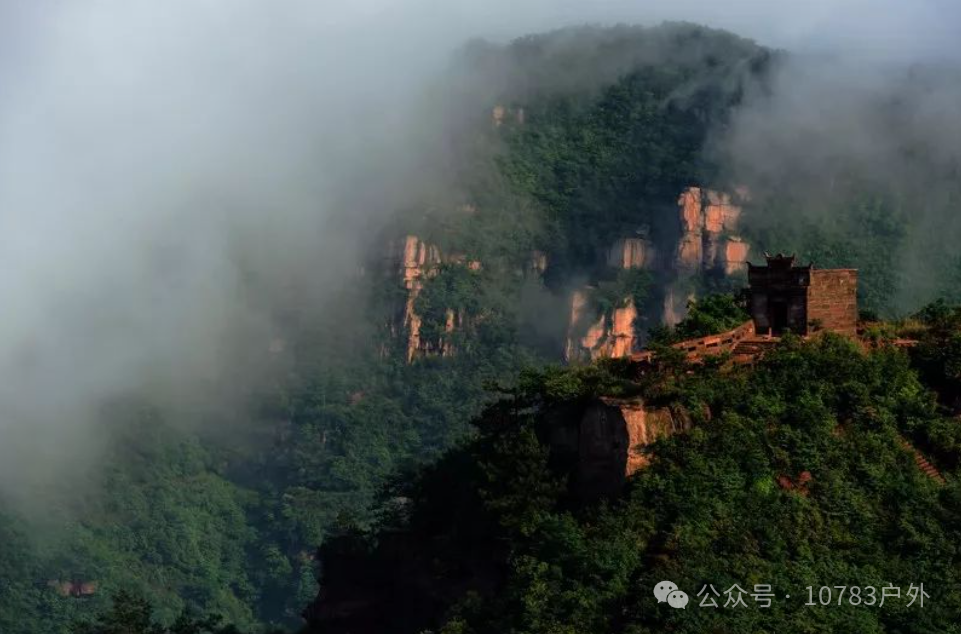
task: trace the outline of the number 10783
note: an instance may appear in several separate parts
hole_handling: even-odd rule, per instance
[[[813,606],[821,605],[826,606],[833,605],[840,606],[846,603],[853,606],[883,606],[886,600],[899,600],[903,598],[908,600],[908,608],[916,602],[923,608],[924,599],[931,596],[923,590],[923,584],[916,586],[912,584],[904,594],[899,586],[890,585],[879,588],[872,586],[807,586],[807,601],[804,605]]]

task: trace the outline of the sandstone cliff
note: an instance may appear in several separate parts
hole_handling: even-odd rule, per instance
[[[622,357],[630,355],[640,344],[634,333],[639,318],[643,317],[651,322],[673,326],[684,317],[688,304],[694,297],[689,280],[699,274],[732,275],[745,271],[750,245],[737,235],[742,212],[741,204],[749,199],[747,189],[737,188],[733,194],[691,186],[682,191],[678,199],[678,218],[677,243],[660,248],[641,231],[642,236],[625,237],[613,242],[602,259],[609,270],[646,269],[662,279],[660,292],[652,300],[653,306],[637,306],[626,298],[621,300],[622,306],[603,316],[587,315],[593,286],[579,290],[571,296],[571,311],[565,353],[567,361],[595,360],[604,357]]]
[[[750,246],[737,235],[742,211],[741,206],[749,194],[741,188],[732,194],[693,186],[681,192],[678,199],[678,227],[676,244],[657,244],[647,236],[647,227],[632,230],[633,235],[619,238],[598,256],[599,263],[609,271],[647,270],[660,281],[648,305],[637,305],[632,297],[622,297],[604,314],[598,314],[591,297],[595,289],[589,286],[573,292],[564,355],[568,361],[588,361],[608,357],[620,358],[632,355],[642,343],[635,333],[642,322],[675,325],[684,315],[692,295],[690,279],[699,274],[734,275],[745,269]],[[392,243],[389,256],[390,267],[406,291],[403,309],[391,325],[395,333],[403,332],[407,361],[412,362],[417,356],[455,354],[451,335],[464,329],[465,316],[454,307],[449,306],[440,339],[433,333],[433,341],[423,341],[423,319],[416,311],[417,301],[426,281],[435,275],[442,264],[457,264],[479,271],[482,264],[458,253],[442,254],[439,248],[412,234]],[[540,277],[547,269],[550,257],[543,251],[532,251],[523,274]],[[499,106],[492,111],[493,124],[500,125],[507,121],[522,122],[524,113]],[[612,299],[608,296],[605,301],[608,307]]]
[[[610,316],[606,315],[593,316],[590,298],[594,289],[589,287],[573,292],[571,303],[571,312],[565,354],[565,358],[568,362],[581,361],[591,361],[603,358],[624,358],[634,352],[637,342],[635,331],[635,322],[639,314],[632,299],[627,299],[624,305],[614,308]]]
[[[737,233],[742,213],[741,204],[749,200],[749,192],[744,188],[736,188],[734,194],[691,186],[682,192],[678,200],[679,237],[672,264],[674,280],[666,285],[661,322],[671,327],[683,318],[688,303],[694,296],[685,281],[698,274],[709,273],[731,276],[746,270],[750,246]]]
[[[420,336],[421,320],[414,310],[415,302],[424,285],[424,280],[431,276],[441,262],[439,249],[421,240],[416,236],[409,235],[401,240],[392,243],[389,255],[389,262],[394,266],[402,284],[407,291],[402,320],[402,327],[407,333],[407,343],[406,354],[408,362],[412,360],[420,349]]]
[[[747,243],[736,235],[742,211],[739,203],[747,200],[747,191],[739,188],[733,196],[727,193],[696,187],[688,187],[678,198],[680,234],[675,255],[675,266],[679,272],[694,273],[700,271],[715,270],[730,275],[745,269],[749,249]]]
[[[615,242],[608,252],[607,263],[611,268],[632,269],[637,268],[650,269],[655,267],[657,261],[655,245],[647,238],[624,238]]]
[[[639,398],[626,399],[602,397],[582,406],[561,408],[548,417],[548,442],[553,460],[564,469],[570,471],[572,492],[582,499],[592,499],[602,496],[616,494],[632,474],[648,466],[652,459],[651,446],[658,440],[689,429],[691,425],[691,418],[681,408],[652,407]]]
[[[402,239],[392,242],[388,254],[388,267],[391,274],[396,276],[407,291],[402,312],[399,319],[400,330],[406,334],[406,360],[411,363],[418,356],[437,354],[447,357],[455,352],[449,336],[462,327],[464,323],[464,313],[448,306],[445,316],[444,334],[438,342],[423,341],[421,335],[422,319],[415,309],[417,299],[424,287],[425,282],[436,274],[440,265],[446,263],[463,265],[472,270],[479,270],[481,266],[480,262],[469,260],[462,254],[452,254],[444,257],[439,248],[422,240],[418,236],[408,235]],[[396,333],[399,330],[395,327],[391,329]]]

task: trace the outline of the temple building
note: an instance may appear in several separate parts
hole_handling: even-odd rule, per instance
[[[767,266],[756,266],[748,263],[748,308],[757,333],[778,336],[788,331],[804,336],[822,329],[856,337],[858,316],[857,299],[857,269],[818,269],[812,264],[795,267],[795,257],[781,255],[771,256],[766,254]]]

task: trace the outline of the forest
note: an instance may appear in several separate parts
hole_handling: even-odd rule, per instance
[[[654,370],[621,359],[577,368],[550,368],[528,372],[475,420],[476,435],[415,476],[394,480],[376,526],[326,542],[328,612],[319,607],[313,631],[488,632],[678,631],[683,632],[958,631],[958,496],[957,472],[961,427],[943,399],[955,390],[924,383],[932,349],[944,351],[958,335],[961,311],[938,303],[897,328],[922,334],[916,352],[904,354],[883,337],[867,352],[841,336],[825,333],[810,340],[788,337],[754,366],[732,366],[719,357],[696,365],[666,355]],[[571,472],[555,461],[546,439],[562,411],[599,397],[629,397],[690,412],[693,429],[656,442],[654,463],[629,479],[620,495],[585,502],[572,494]],[[923,609],[899,601],[874,609],[851,603],[808,606],[806,587],[919,585],[933,590]],[[767,609],[752,604],[727,610],[697,607],[696,588],[752,588],[757,584],[773,586],[776,598]],[[687,590],[693,604],[682,610],[658,605],[651,590],[664,578]],[[938,462],[941,478],[924,473],[907,447],[918,447]],[[694,309],[690,321],[705,321]],[[943,370],[944,352],[934,365]]]
[[[103,404],[104,451],[97,463],[43,494],[44,503],[26,508],[0,497],[0,634],[226,634],[232,632],[626,632],[955,632],[961,604],[958,578],[961,343],[961,267],[951,246],[961,231],[954,214],[961,184],[955,177],[930,196],[933,175],[958,174],[952,157],[882,182],[854,168],[837,170],[829,199],[798,187],[791,175],[734,173],[721,145],[747,95],[766,90],[789,55],[724,31],[671,22],[657,27],[582,27],[523,37],[503,45],[474,40],[459,50],[434,90],[459,96],[434,116],[457,157],[443,170],[443,183],[378,225],[359,274],[319,311],[288,298],[284,360],[243,400],[243,434],[204,433],[142,394]],[[810,340],[789,337],[755,366],[732,369],[721,360],[694,366],[666,352],[671,341],[728,330],[747,319],[737,295],[745,276],[704,269],[684,279],[671,266],[619,271],[606,266],[606,250],[624,236],[643,235],[664,253],[679,239],[677,196],[690,185],[731,191],[744,177],[754,196],[744,206],[741,231],[755,258],[766,251],[796,253],[799,261],[859,269],[858,300],[870,349],[828,333]],[[692,430],[658,442],[654,461],[613,498],[585,503],[574,498],[543,442],[556,410],[591,399],[627,395],[690,413]],[[639,342],[665,352],[657,368],[643,370],[622,359],[564,364],[571,291],[589,284],[591,317],[605,317],[629,298],[643,316],[633,324]],[[438,350],[446,340],[454,353],[406,356],[409,327],[402,315],[409,289],[383,258],[387,245],[410,235],[464,258],[441,263],[413,301],[424,349]],[[792,595],[766,610],[662,610],[649,590],[664,577],[687,589],[767,583]],[[922,584],[932,595],[926,608],[805,607],[798,599],[806,586]],[[666,289],[682,282],[692,297],[688,316],[673,326],[660,323]],[[923,475],[904,442],[924,454],[946,479],[943,485]],[[779,475],[810,474],[804,494],[778,486]],[[884,117],[908,117],[907,104],[878,103]],[[908,353],[890,343],[900,337],[919,342]],[[531,273],[534,251],[545,254],[545,269]]]

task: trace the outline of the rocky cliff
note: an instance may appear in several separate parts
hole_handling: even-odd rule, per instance
[[[672,327],[685,316],[687,304],[695,297],[688,281],[698,275],[730,276],[743,273],[746,269],[750,245],[737,234],[742,213],[742,204],[749,201],[749,192],[744,188],[736,188],[733,194],[692,186],[685,189],[680,195],[677,202],[679,211],[678,218],[679,236],[672,261],[667,264],[673,277],[666,285],[663,300],[661,323]]]
[[[631,229],[631,233],[613,241],[597,258],[596,282],[572,293],[564,357],[568,362],[627,357],[641,347],[646,326],[660,323],[673,325],[684,316],[688,302],[693,298],[691,279],[699,275],[728,276],[740,273],[746,266],[749,246],[737,233],[747,192],[742,190],[731,193],[691,186],[681,192],[677,201],[677,226],[661,230],[659,242],[651,239],[648,226]],[[417,301],[426,283],[446,264],[465,266],[475,271],[481,268],[480,262],[468,260],[462,253],[442,253],[438,247],[415,235],[408,235],[393,242],[388,252],[389,272],[405,289],[403,307],[399,306],[391,325],[395,336],[404,338],[405,357],[409,363],[421,356],[455,354],[452,335],[463,330],[467,319],[458,306],[447,306],[444,320],[435,324],[429,341],[424,340],[423,316],[417,313]],[[656,283],[648,299],[627,293],[611,298],[611,278],[628,271],[647,271]],[[541,277],[548,270],[551,254],[535,249],[520,272],[527,276]],[[495,123],[518,113],[496,107],[492,115]],[[602,310],[596,299],[600,286],[607,295]]]
[[[511,121],[518,125],[523,125],[527,116],[523,107],[509,108],[502,105],[497,105],[492,108],[491,115],[491,119],[493,127],[500,127],[507,121]]]
[[[657,254],[655,245],[648,238],[624,238],[615,242],[608,252],[607,263],[611,268],[631,269],[635,268],[652,269],[657,265]]]
[[[624,237],[614,242],[603,258],[606,268],[619,270],[642,269],[650,271],[661,279],[660,303],[639,307],[632,298],[622,297],[618,306],[605,315],[597,315],[591,300],[596,291],[594,284],[573,292],[571,299],[571,309],[565,355],[569,362],[591,360],[607,357],[619,358],[628,356],[643,343],[636,333],[640,318],[645,317],[649,323],[661,323],[672,326],[683,318],[688,302],[695,297],[687,282],[696,275],[729,276],[739,274],[746,269],[749,246],[737,233],[742,212],[741,204],[749,200],[748,191],[738,188],[733,194],[691,186],[682,191],[678,199],[677,243],[661,249],[647,237]]]
[[[740,204],[748,200],[748,191],[738,188],[733,195],[726,193],[692,186],[684,190],[678,198],[680,235],[675,253],[675,265],[678,272],[687,273],[715,270],[730,275],[745,270],[749,246],[736,234],[742,212]]]
[[[451,356],[455,351],[451,335],[463,328],[467,321],[464,311],[455,306],[445,307],[444,321],[441,334],[436,340],[427,340],[422,336],[423,318],[417,311],[417,301],[427,282],[438,274],[442,265],[453,265],[462,266],[472,271],[478,271],[483,267],[479,261],[469,259],[462,253],[444,253],[436,246],[414,235],[408,235],[390,243],[386,258],[388,275],[399,282],[405,291],[403,304],[390,319],[390,330],[393,336],[402,336],[405,340],[405,357],[410,364],[416,357],[433,355]]]
[[[565,359],[570,362],[577,361],[596,360],[602,358],[620,358],[629,356],[634,350],[636,346],[635,322],[639,314],[632,299],[626,299],[624,305],[613,309],[610,315],[601,315],[594,319],[590,316],[591,307],[590,300],[594,288],[588,287],[576,291],[572,294],[570,323],[565,351]],[[585,333],[579,334],[583,328],[585,319],[591,319]]]
[[[441,261],[439,248],[423,241],[416,236],[408,235],[403,239],[392,243],[388,255],[389,265],[394,268],[407,292],[402,314],[401,327],[406,333],[407,339],[406,354],[408,361],[412,360],[421,348],[420,339],[421,319],[414,310],[416,300],[423,287],[425,280],[433,275]]]
[[[602,397],[576,408],[564,407],[550,416],[548,444],[551,450],[552,460],[563,469],[570,470],[570,484],[573,494],[582,499],[592,499],[602,496],[616,494],[630,476],[651,463],[650,447],[655,441],[689,429],[692,423],[686,412],[665,407],[653,407],[638,398],[625,399]]]

